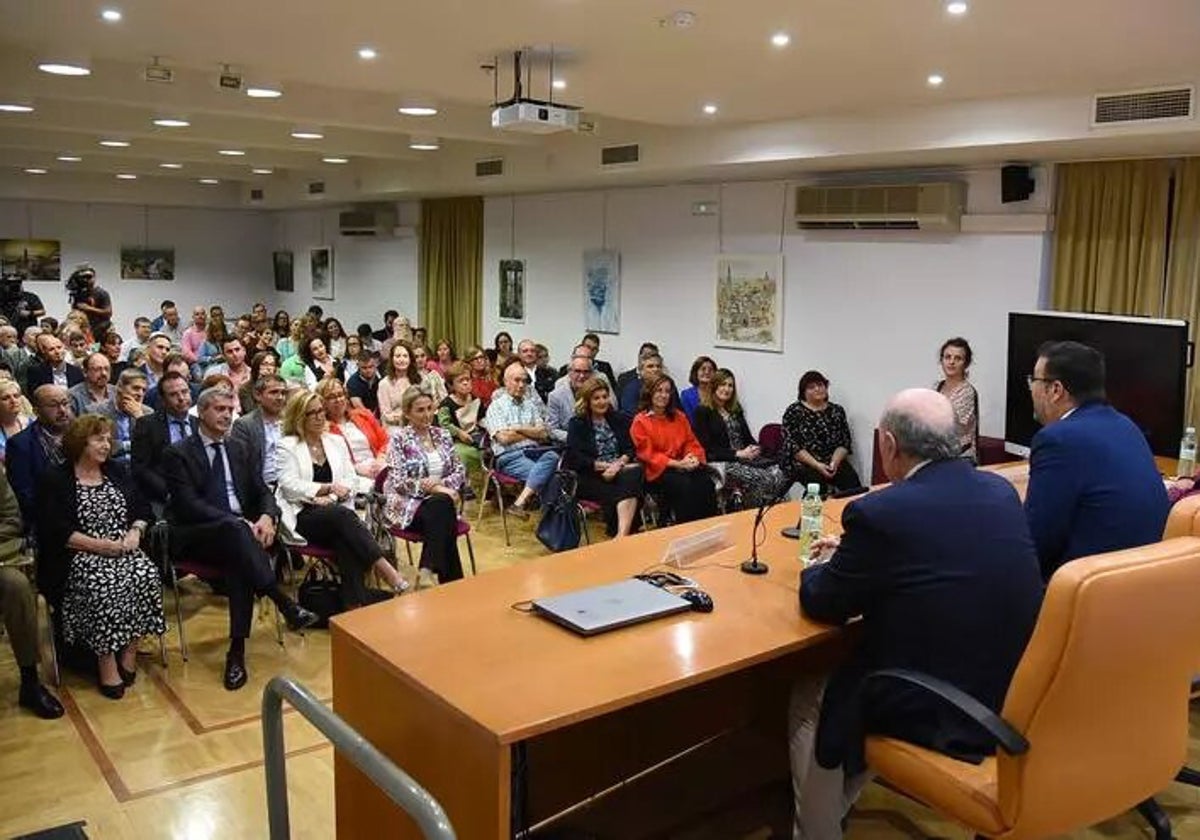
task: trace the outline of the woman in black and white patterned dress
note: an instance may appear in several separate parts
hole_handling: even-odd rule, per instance
[[[47,597],[61,596],[59,613],[64,640],[91,649],[98,658],[99,689],[107,698],[119,699],[136,678],[136,653],[141,637],[165,633],[159,574],[154,564],[139,548],[150,510],[136,493],[125,466],[107,460],[112,449],[113,423],[99,415],[85,415],[73,421],[62,442],[66,463],[47,472],[39,491],[39,531],[40,561],[48,566],[38,576],[52,583]]]

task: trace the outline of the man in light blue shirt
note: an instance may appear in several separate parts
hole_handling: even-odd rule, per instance
[[[549,481],[557,467],[559,456],[558,452],[551,449],[539,449],[549,441],[549,430],[543,417],[543,408],[536,396],[527,396],[531,383],[530,377],[522,363],[518,361],[509,365],[503,373],[504,391],[496,394],[487,411],[485,423],[491,438],[496,467],[502,472],[525,482],[516,502],[507,510],[522,519],[529,516],[527,505],[531,497],[542,490]],[[525,452],[532,447],[534,452]]]

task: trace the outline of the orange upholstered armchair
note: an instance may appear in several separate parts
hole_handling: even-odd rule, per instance
[[[956,704],[993,734],[999,745],[998,754],[975,766],[888,737],[869,737],[866,754],[869,766],[893,786],[986,837],[1014,840],[1050,837],[1100,822],[1145,802],[1169,784],[1185,761],[1188,739],[1188,703],[1192,677],[1200,657],[1200,538],[1185,537],[1131,550],[1080,559],[1060,567],[1050,582],[1035,631],[1015,674],[1000,717],[951,687],[921,675],[894,671],[871,676],[868,685],[897,679],[929,689]]]
[[[1164,531],[1163,540],[1186,536],[1200,536],[1200,494],[1184,497],[1172,506]]]

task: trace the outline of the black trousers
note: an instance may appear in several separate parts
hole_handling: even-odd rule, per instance
[[[364,578],[366,573],[382,555],[378,545],[361,519],[351,510],[339,504],[327,506],[305,505],[297,517],[297,530],[309,543],[335,551],[341,582],[341,595],[348,609],[368,603]]]
[[[647,489],[652,493],[673,512],[676,523],[684,523],[717,515],[717,502],[714,482],[707,469],[701,467],[691,471],[668,468],[657,480],[647,483]]]
[[[413,519],[406,529],[420,533],[423,538],[420,566],[438,575],[439,582],[444,583],[460,579],[464,576],[457,544],[457,513],[453,500],[448,496],[438,493],[429,496],[419,506]]]
[[[622,469],[611,481],[607,481],[599,474],[593,471],[583,471],[578,474],[577,487],[577,498],[594,502],[602,506],[608,532],[610,536],[617,532],[617,519],[616,508],[619,502],[629,498],[637,499],[640,509],[643,492],[644,476],[642,465],[638,464],[630,468]],[[635,514],[635,528],[637,519]]]
[[[827,478],[816,470],[802,464],[793,464],[791,474],[796,482],[806,485],[810,483],[816,483],[827,489],[838,490],[849,490],[861,486],[860,478],[855,470],[848,460],[843,460],[832,478]]]
[[[228,592],[231,638],[248,638],[251,626],[254,596],[258,594],[278,593],[278,589],[271,557],[256,541],[248,525],[240,519],[228,519],[210,523],[171,527],[170,545],[173,558],[189,558],[215,564],[224,563]]]

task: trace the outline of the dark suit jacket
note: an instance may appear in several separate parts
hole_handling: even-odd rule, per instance
[[[54,383],[53,373],[50,367],[40,360],[30,364],[26,374],[27,392],[31,397],[36,388],[42,385]],[[84,375],[82,369],[68,362],[66,366],[67,384],[68,388],[84,381]]]
[[[696,409],[692,422],[693,430],[697,438],[705,450],[707,461],[712,462],[728,462],[737,460],[736,452],[731,445],[727,426],[718,411],[701,404]],[[746,422],[744,412],[739,412],[735,417],[745,446],[754,444],[755,440]]]
[[[245,446],[253,462],[257,464],[261,475],[266,443],[261,409],[256,408],[234,421],[230,434],[230,438],[235,439]]]
[[[139,490],[146,499],[153,503],[165,504],[168,499],[168,489],[164,469],[164,455],[170,445],[169,418],[165,412],[156,412],[140,418],[134,423],[131,440],[131,460],[133,477]],[[189,434],[194,434],[199,426],[196,418],[188,416],[186,421]]]
[[[36,513],[36,494],[42,476],[50,464],[45,455],[38,437],[39,422],[35,420],[26,428],[8,440],[6,446],[5,465],[10,483],[18,499],[27,532],[32,531]]]
[[[84,530],[79,522],[76,498],[76,483],[73,464],[65,463],[47,470],[42,477],[37,492],[37,511],[36,515],[38,544],[37,584],[40,590],[51,604],[57,605],[61,600],[69,569],[70,559],[75,552],[67,547],[67,541],[72,532]],[[103,465],[102,472],[126,498],[126,515],[124,527],[128,528],[136,520],[153,521],[148,505],[136,490],[131,476],[125,464],[110,460]]]
[[[1080,406],[1066,418],[1041,429],[1032,439],[1030,474],[1025,506],[1044,577],[1047,581],[1061,564],[1076,558],[1160,541],[1170,507],[1162,480],[1145,437],[1129,419],[1105,403],[1095,402]]]
[[[211,504],[204,495],[210,479],[211,466],[201,438],[196,434],[168,448],[164,457],[164,467],[169,495],[172,524],[178,526],[205,525],[236,516]],[[232,438],[224,440],[236,495],[242,508],[241,518],[253,521],[265,513],[278,521],[280,511],[271,492],[263,481],[260,463],[255,462],[252,455],[242,443]],[[173,545],[182,541],[172,539]]]
[[[571,418],[568,423],[565,456],[566,466],[577,472],[592,472],[598,455],[591,416],[576,416]],[[616,438],[619,454],[627,455],[632,462],[636,462],[636,451],[630,435],[631,422],[629,418],[614,409],[610,409],[607,416],[607,421]]]
[[[817,621],[840,624],[862,614],[862,636],[850,659],[835,672],[826,688],[817,735],[817,760],[824,768],[845,764],[848,772],[862,770],[863,732],[880,732],[961,758],[976,758],[994,751],[987,738],[965,718],[919,690],[890,686],[871,699],[861,696],[862,677],[873,670],[892,667],[915,669],[953,684],[993,710],[999,711],[1016,667],[1034,627],[1043,595],[1043,585],[1028,525],[1015,488],[998,475],[976,471],[970,463],[959,459],[928,463],[911,478],[855,500],[843,511],[844,534],[839,548],[829,561],[803,570],[799,597],[803,613]]]

